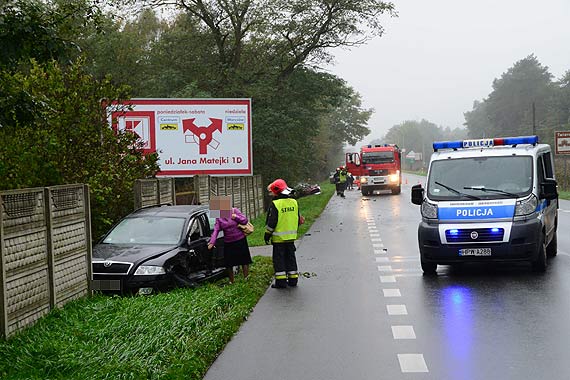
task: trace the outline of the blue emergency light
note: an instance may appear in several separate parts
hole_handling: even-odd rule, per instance
[[[538,144],[538,136],[532,136],[508,137],[503,138],[485,139],[463,140],[434,142],[433,147],[434,151],[438,151],[440,149],[453,149],[455,150],[461,148],[479,148],[497,146],[505,146],[510,145],[515,146],[521,144],[529,144],[534,145]]]

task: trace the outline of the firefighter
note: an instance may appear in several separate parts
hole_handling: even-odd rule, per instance
[[[338,196],[345,197],[344,192],[346,188],[347,180],[347,173],[348,173],[344,166],[340,166],[342,167],[337,168],[337,172],[335,174],[336,192]]]
[[[266,228],[264,239],[266,244],[272,243],[273,251],[272,257],[275,275],[275,281],[272,287],[277,288],[296,287],[298,282],[298,269],[295,254],[296,248],[294,242],[297,238],[298,226],[304,222],[303,218],[300,214],[297,201],[292,196],[292,189],[287,186],[286,182],[282,179],[277,179],[269,185],[268,189],[274,197],[268,210],[266,222]]]

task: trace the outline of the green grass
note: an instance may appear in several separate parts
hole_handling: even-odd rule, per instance
[[[570,191],[559,191],[559,198],[567,200],[570,200]]]
[[[327,181],[320,184],[321,190],[321,194],[317,195],[312,195],[301,198],[298,200],[300,212],[305,218],[305,222],[299,229],[299,237],[305,234],[310,227],[320,215],[329,201],[335,190],[335,185],[331,184]],[[251,221],[255,228],[253,233],[248,236],[248,246],[260,246],[265,244],[264,239],[266,217],[266,213],[263,214]]]
[[[178,289],[172,292],[143,297],[117,297],[97,296],[72,302],[61,309],[55,310],[34,325],[6,341],[0,341],[0,379],[201,379],[208,368],[265,292],[272,278],[273,271],[270,257],[254,257],[250,278],[246,281],[238,274],[235,285],[227,286],[227,279],[201,286],[195,289]]]

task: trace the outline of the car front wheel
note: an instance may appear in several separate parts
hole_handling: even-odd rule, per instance
[[[539,244],[539,249],[538,256],[536,260],[531,262],[532,271],[535,272],[544,272],[546,271],[547,263],[547,255],[546,250],[545,237],[543,236]]]
[[[421,260],[421,268],[425,275],[435,275],[436,273],[437,268],[437,264],[435,263],[428,262]]]

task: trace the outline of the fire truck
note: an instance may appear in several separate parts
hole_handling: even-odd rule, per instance
[[[400,194],[402,181],[401,166],[402,153],[399,147],[394,144],[385,144],[381,145],[368,145],[362,146],[359,153],[346,153],[346,169],[355,176],[359,177],[362,195],[369,195],[375,190],[391,190],[393,194]]]

